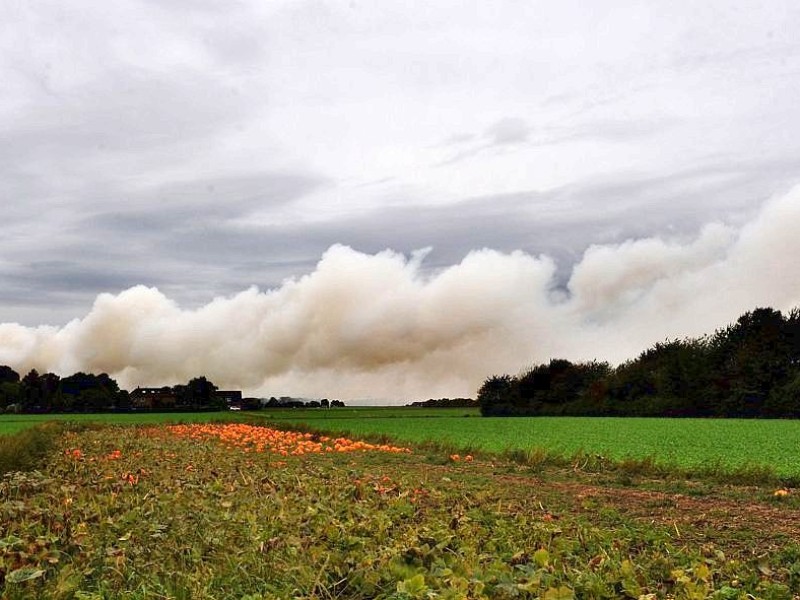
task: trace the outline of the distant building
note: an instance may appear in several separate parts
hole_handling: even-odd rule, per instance
[[[185,386],[165,387],[138,387],[130,393],[131,408],[142,410],[166,410],[190,408],[192,404],[191,399]],[[237,390],[222,390],[214,392],[214,399],[224,403],[229,408],[234,407],[243,408],[242,392]]]
[[[171,409],[176,407],[177,396],[174,390],[167,386],[158,388],[138,387],[130,393],[131,406],[135,409],[146,409],[150,410],[157,409]]]
[[[242,392],[238,390],[219,390],[215,392],[216,398],[224,401],[229,408],[235,407],[241,409],[242,407]]]

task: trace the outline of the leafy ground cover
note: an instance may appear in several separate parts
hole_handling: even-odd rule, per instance
[[[330,418],[318,412],[308,411],[294,414],[290,411],[264,415],[268,421],[283,424],[292,423],[330,432],[338,432],[356,436],[383,435],[408,443],[418,444],[432,441],[457,447],[499,453],[513,451],[567,458],[580,454],[616,461],[645,460],[657,465],[707,472],[762,472],[794,482],[800,480],[800,462],[797,458],[800,445],[800,420],[686,419],[566,417],[464,418],[470,409],[433,409],[440,418],[419,415],[408,409],[404,418],[384,417],[374,413],[368,418],[361,418],[353,408],[349,415]]]
[[[448,598],[789,598],[800,591],[800,501],[791,490],[776,495],[774,489],[727,487],[695,482],[680,487],[655,481],[628,482],[627,486],[614,485],[572,468],[539,471],[486,456],[444,455],[412,448],[230,423],[139,427],[105,427],[67,433],[39,471],[8,473],[0,482],[0,578],[3,598],[390,598],[397,599]]]

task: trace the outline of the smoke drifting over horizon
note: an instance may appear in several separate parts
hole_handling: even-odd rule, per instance
[[[23,372],[31,368],[65,374],[77,371],[108,372],[124,386],[173,384],[203,374],[222,387],[243,388],[253,394],[296,395],[394,402],[432,397],[473,395],[483,378],[495,372],[512,372],[552,357],[620,362],[665,338],[703,335],[736,319],[743,312],[764,305],[786,310],[800,304],[800,270],[792,262],[800,253],[800,186],[766,203],[754,220],[740,228],[710,223],[692,240],[649,238],[589,248],[573,268],[566,289],[556,286],[556,264],[548,257],[483,249],[470,252],[460,263],[431,273],[422,268],[425,250],[408,257],[388,250],[370,256],[339,244],[327,249],[312,273],[263,292],[253,288],[193,310],[183,309],[156,289],[137,285],[116,295],[100,294],[88,314],[61,327],[0,324],[0,362]]]

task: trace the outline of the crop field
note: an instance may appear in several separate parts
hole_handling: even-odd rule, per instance
[[[193,424],[95,427],[59,434],[55,448],[34,471],[7,473],[0,481],[0,596],[4,598],[170,598],[323,599],[342,598],[410,600],[434,599],[498,599],[652,598],[787,599],[800,592],[800,501],[791,490],[682,483],[615,484],[572,469],[537,471],[502,459],[443,454],[430,449],[279,430],[240,423],[197,423]]]
[[[236,412],[188,412],[186,413],[107,413],[85,414],[30,414],[0,415],[0,435],[15,433],[42,423],[50,421],[68,421],[82,423],[92,422],[97,423],[125,425],[130,424],[143,424],[191,422],[228,421],[241,420],[247,418]]]
[[[435,442],[455,449],[496,454],[514,452],[521,455],[542,453],[567,459],[579,455],[611,461],[648,460],[667,468],[678,467],[694,471],[716,471],[735,472],[749,469],[771,473],[788,481],[800,481],[800,420],[678,419],[558,417],[481,418],[477,409],[388,408],[296,409],[265,410],[253,413],[241,412],[48,415],[0,415],[0,434],[12,433],[52,419],[115,424],[151,424],[169,422],[233,421],[307,427],[313,430],[357,436],[384,436],[406,443],[417,444]]]
[[[358,407],[330,410],[308,409],[276,410],[265,410],[254,413],[242,412],[176,412],[150,413],[146,412],[130,413],[17,414],[0,414],[0,435],[14,433],[48,421],[91,422],[122,425],[191,422],[228,421],[249,421],[254,419],[285,420],[290,421],[299,417],[312,418],[316,421],[323,419],[334,419],[397,418],[412,415],[416,417],[428,417],[479,416],[478,409],[413,409],[393,407],[367,408]]]
[[[362,416],[357,408],[340,411],[272,411],[259,414],[269,422],[303,424],[315,429],[357,435],[384,435],[408,443],[435,441],[459,447],[492,452],[539,450],[569,457],[579,453],[598,455],[612,460],[651,459],[658,464],[693,469],[723,469],[764,468],[786,478],[800,479],[800,421],[786,420],[685,419],[553,417],[481,418],[475,409],[432,409],[419,413],[412,409],[373,409]],[[388,410],[382,416],[380,410]]]

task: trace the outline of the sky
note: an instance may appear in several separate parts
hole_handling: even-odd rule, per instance
[[[497,2],[121,0],[117,2],[13,0],[0,8],[0,361],[19,369],[108,371],[125,386],[173,384],[206,373],[214,382],[255,394],[338,398],[371,403],[472,395],[485,377],[561,356],[575,360],[625,361],[658,340],[709,333],[759,305],[787,310],[799,304],[800,153],[800,6],[795,1]]]

